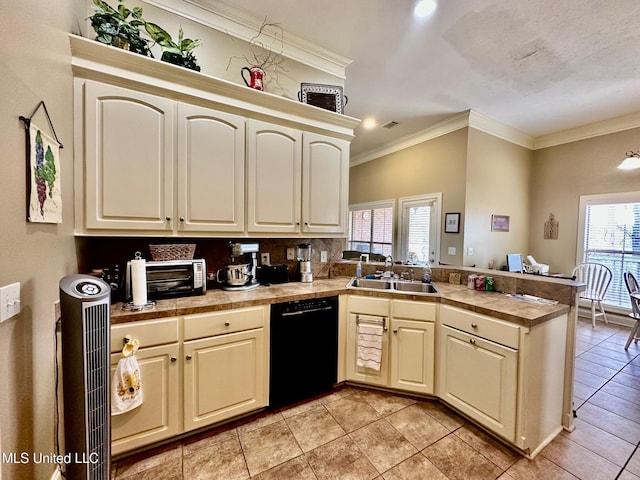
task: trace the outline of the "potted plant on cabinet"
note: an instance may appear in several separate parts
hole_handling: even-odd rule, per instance
[[[170,34],[156,24],[149,22],[144,22],[145,28],[150,37],[161,47],[162,51],[161,60],[170,63],[197,71],[201,71],[192,50],[201,44],[201,40],[192,40],[184,37],[183,28],[179,27],[178,42],[174,41]]]
[[[152,56],[148,44],[148,40],[141,37],[140,27],[146,23],[142,18],[142,8],[136,7],[129,9],[125,7],[122,0],[118,0],[118,7],[114,8],[102,0],[93,0],[93,7],[94,13],[90,18],[92,26],[97,35],[96,40],[102,43],[125,49],[129,51],[147,56]]]

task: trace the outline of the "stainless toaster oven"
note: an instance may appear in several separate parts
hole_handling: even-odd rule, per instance
[[[146,273],[147,295],[148,299],[161,299],[205,294],[206,290],[206,263],[204,259],[187,260],[153,261],[146,262]],[[127,264],[125,285],[127,300],[132,299],[131,264]]]

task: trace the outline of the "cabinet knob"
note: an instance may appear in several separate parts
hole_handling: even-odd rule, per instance
[[[232,324],[228,321],[225,321],[224,325],[227,327],[228,327]]]
[[[166,221],[171,221],[171,217],[169,216],[167,216],[165,217]]]
[[[469,340],[470,344],[475,345],[476,341],[474,338],[472,338]]]
[[[186,221],[185,220],[185,218],[183,217],[179,217],[179,221],[182,222]]]
[[[475,329],[479,326],[475,323],[471,323],[471,327],[474,329]]]
[[[177,361],[177,357],[173,356],[171,358],[170,356],[170,360],[173,364],[174,363]]]
[[[190,360],[192,359],[192,355],[188,354],[187,356],[186,354],[186,360]]]
[[[397,334],[398,330],[397,329],[393,329],[393,333],[396,334]]]

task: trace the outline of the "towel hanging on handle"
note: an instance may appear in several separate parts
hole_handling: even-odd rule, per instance
[[[375,317],[359,315],[357,321],[357,366],[360,367],[372,369],[380,372],[382,356],[382,348],[383,334],[385,326],[385,321],[384,317]]]
[[[129,342],[126,338],[123,350],[123,356],[119,361],[113,376],[111,386],[111,415],[119,415],[128,412],[140,406],[143,401],[143,393],[141,379],[140,368],[135,354],[139,347],[139,342],[135,339]]]

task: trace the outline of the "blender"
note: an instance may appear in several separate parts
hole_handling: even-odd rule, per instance
[[[313,275],[311,271],[311,257],[312,251],[311,244],[305,243],[297,245],[297,258],[299,262],[300,281],[304,283],[311,283],[313,280]]]

